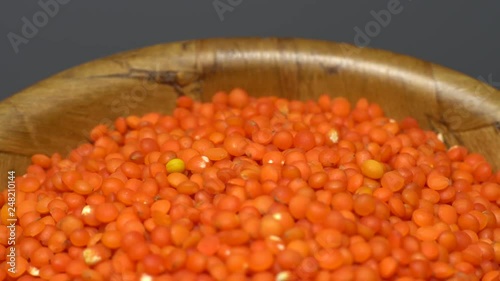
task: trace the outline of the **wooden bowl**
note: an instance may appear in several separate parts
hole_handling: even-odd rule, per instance
[[[329,93],[333,96],[346,96],[352,101],[362,97],[381,104],[387,115],[397,119],[412,115],[424,127],[441,133],[447,145],[463,144],[472,151],[482,153],[496,168],[500,167],[500,140],[499,136],[500,106],[500,95],[498,90],[468,76],[440,66],[410,57],[380,50],[356,47],[347,44],[297,39],[247,38],[243,39],[212,39],[163,44],[126,52],[90,62],[59,73],[28,88],[0,103],[0,183],[4,188],[8,170],[15,170],[18,177],[23,174],[32,154],[39,153],[67,152],[80,143],[88,141],[88,131],[97,123],[109,123],[119,116],[152,112],[171,112],[177,95],[187,95],[199,100],[209,100],[214,91],[242,87],[255,96],[276,95],[294,99],[313,99],[324,93]]]

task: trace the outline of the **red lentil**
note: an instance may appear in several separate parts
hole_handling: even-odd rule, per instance
[[[1,262],[0,280],[230,280],[467,280],[497,280],[500,275],[500,172],[495,173],[483,157],[457,145],[447,150],[435,133],[420,129],[415,119],[407,118],[399,122],[385,117],[380,106],[362,98],[352,105],[346,98],[321,95],[317,102],[289,100],[273,97],[252,98],[242,89],[217,92],[210,103],[199,103],[184,95],[178,99],[172,115],[164,116],[157,113],[117,118],[113,128],[98,124],[90,133],[91,144],[79,145],[65,160],[57,153],[51,157],[41,154],[33,155],[26,175],[17,178],[17,273],[6,272],[7,262]],[[8,251],[8,195],[4,191],[1,198],[0,254]]]

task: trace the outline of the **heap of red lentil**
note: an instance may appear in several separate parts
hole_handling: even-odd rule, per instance
[[[321,95],[318,101],[299,101],[273,97],[251,98],[242,88],[227,92],[217,92],[210,103],[201,103],[184,96],[179,98],[172,115],[150,114],[117,118],[113,129],[100,124],[90,132],[92,143],[82,145],[70,153],[69,157],[34,155],[26,175],[17,178],[16,273],[8,272],[5,257],[9,251],[7,222],[8,216],[6,191],[0,198],[2,224],[0,228],[0,280],[142,280],[225,280],[287,281],[294,280],[482,280],[487,281],[500,280],[500,173],[493,173],[491,167],[480,154],[469,153],[465,147],[446,148],[434,132],[421,130],[414,119],[408,118],[400,122],[385,117],[380,106],[361,98],[353,107],[346,98]]]

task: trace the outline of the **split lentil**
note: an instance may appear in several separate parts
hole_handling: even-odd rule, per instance
[[[384,116],[381,106],[360,98],[353,106],[346,98],[321,95],[317,102],[289,100],[275,97],[251,98],[243,89],[234,89],[229,92],[217,92],[210,102],[201,103],[184,96],[178,99],[172,115],[150,114],[117,118],[112,129],[100,124],[90,132],[92,143],[81,145],[64,158],[60,155],[35,154],[25,176],[17,178],[16,273],[7,272],[8,230],[7,192],[2,193],[0,237],[0,280],[361,280],[498,280],[500,273],[500,172],[495,173],[483,157],[459,146],[447,149],[434,132],[423,131],[412,117],[397,122]]]

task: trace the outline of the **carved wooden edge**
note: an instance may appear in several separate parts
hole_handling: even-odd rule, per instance
[[[253,70],[259,63],[262,68],[269,67],[279,68],[282,64],[295,67],[297,77],[307,71],[309,66],[300,62],[317,62],[326,74],[332,75],[363,72],[366,77],[377,77],[398,79],[409,88],[428,89],[429,95],[433,95],[437,106],[428,116],[428,126],[443,133],[447,139],[462,143],[461,138],[469,132],[479,132],[485,131],[498,133],[498,123],[500,119],[500,96],[499,91],[482,82],[450,69],[417,59],[387,51],[356,47],[348,44],[299,39],[255,38],[239,38],[235,39],[211,39],[162,44],[121,53],[80,65],[55,75],[36,84],[1,102],[0,107],[0,161],[7,163],[16,162],[22,154],[28,157],[36,150],[42,149],[50,136],[45,136],[45,143],[39,140],[42,136],[36,129],[33,121],[40,120],[55,108],[61,110],[78,99],[83,105],[87,95],[97,92],[112,96],[113,91],[122,87],[129,87],[145,81],[169,88],[171,93],[192,95],[197,98],[207,97],[201,85],[210,79],[211,75],[229,67],[248,67]],[[186,93],[182,90],[194,83],[199,85]],[[86,116],[80,116],[77,121],[85,125]],[[279,73],[281,80],[286,78],[286,69]],[[294,93],[291,97],[304,98],[300,94]],[[12,139],[11,135],[17,135],[18,139]],[[500,148],[497,140],[494,146]]]

